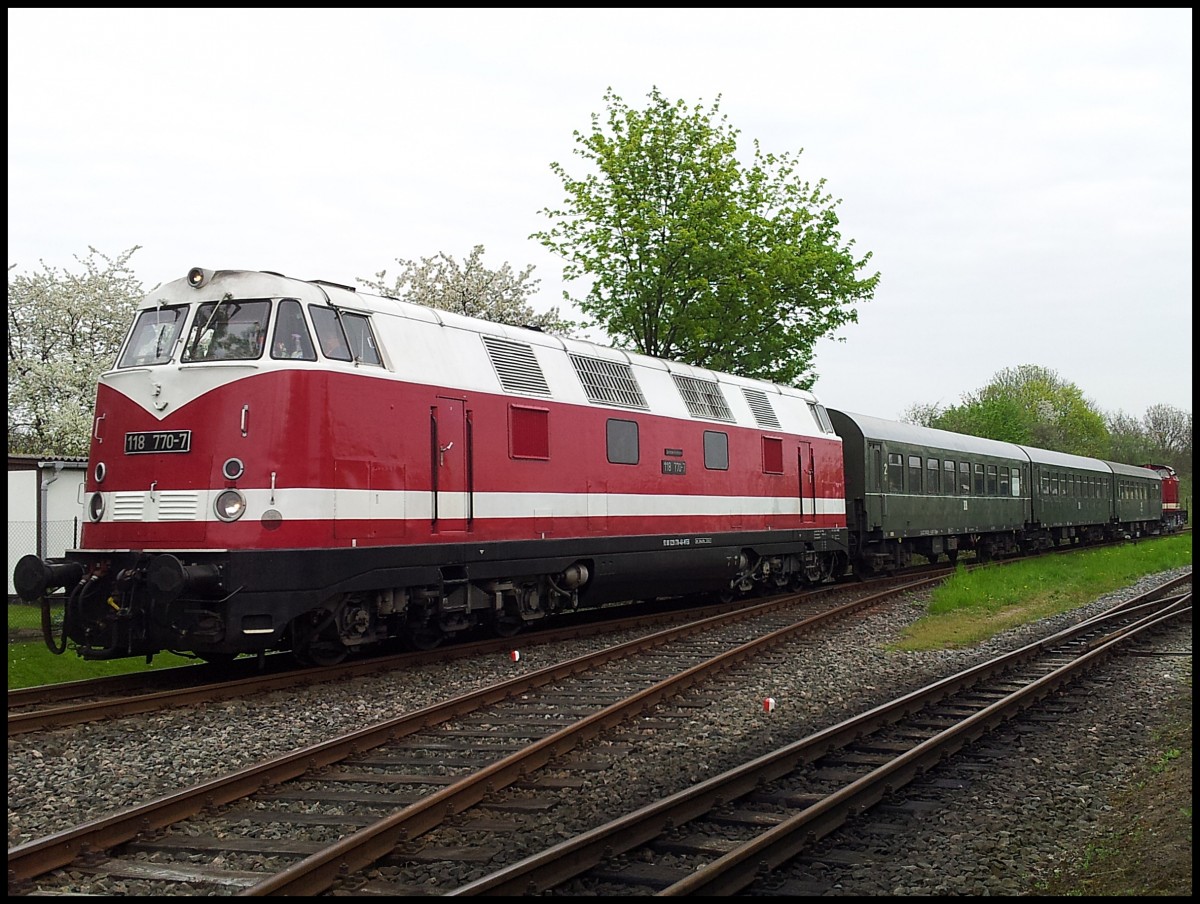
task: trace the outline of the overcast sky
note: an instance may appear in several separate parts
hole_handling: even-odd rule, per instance
[[[840,199],[841,235],[882,274],[874,300],[860,307],[859,320],[817,346],[818,396],[831,407],[896,419],[913,403],[952,405],[1005,369],[1031,363],[1052,369],[1102,411],[1140,416],[1154,403],[1192,411],[1192,9],[967,10],[567,9],[240,10],[9,9],[9,266],[29,273],[46,264],[75,270],[90,246],[111,257],[139,244],[130,266],[148,290],[195,267],[261,269],[349,284],[407,260],[447,253],[461,262],[479,244],[487,267],[535,268],[537,310],[563,305],[562,261],[528,236],[552,224],[540,210],[562,206],[564,190],[550,163],[584,175],[572,133],[589,131],[593,113],[607,121],[606,88],[641,110],[655,86],[667,100],[720,108],[748,151],[800,152],[799,175]]]

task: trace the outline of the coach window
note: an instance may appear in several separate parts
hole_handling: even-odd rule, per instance
[[[703,437],[704,463],[706,468],[712,470],[729,470],[728,436],[725,432],[705,431]]]
[[[974,484],[973,491],[974,495],[982,496],[985,495],[985,483],[984,464],[974,464]]]
[[[959,492],[963,495],[969,495],[971,490],[971,469],[970,462],[959,462]]]
[[[926,462],[926,486],[925,490],[927,494],[936,495],[940,493],[939,484],[939,460],[935,458],[929,458]]]
[[[304,319],[300,303],[293,299],[284,299],[279,303],[273,340],[271,356],[278,359],[316,360],[316,354],[309,331]]]
[[[956,467],[955,462],[947,460],[943,462],[942,489],[943,494],[952,495],[955,493],[956,479]]]
[[[1020,497],[1021,493],[1021,474],[1020,469],[1014,468],[1011,471],[1011,495],[1014,497]]]
[[[763,468],[764,473],[775,474],[780,474],[784,473],[783,456],[783,440],[775,437],[762,437],[762,446]]]
[[[999,495],[1002,497],[1008,497],[1010,494],[1010,473],[1008,468],[999,468]]]
[[[639,431],[637,422],[610,418],[607,422],[607,458],[610,463],[625,464],[637,464],[639,460]]]
[[[998,496],[997,466],[990,464],[987,468],[987,496]]]
[[[919,494],[923,492],[922,479],[922,460],[920,456],[910,455],[908,458],[908,492],[912,494]]]
[[[515,405],[510,405],[509,412],[510,417],[509,430],[510,457],[514,458],[547,460],[549,456],[548,429],[549,410],[545,408],[537,408]]]
[[[903,458],[901,454],[895,453],[889,453],[888,457],[887,480],[888,491],[894,493],[902,493],[904,488],[904,483],[903,479],[904,473]]]

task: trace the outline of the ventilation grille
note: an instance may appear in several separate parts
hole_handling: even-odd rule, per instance
[[[158,494],[158,513],[160,521],[191,521],[196,520],[199,509],[199,497],[197,493],[185,491],[165,491]]]
[[[689,411],[692,416],[731,422],[734,418],[716,382],[672,373],[673,379],[683,398]]]
[[[529,345],[484,335],[483,340],[496,373],[504,389],[509,392],[519,394],[548,396],[550,391],[542,371]]]
[[[634,408],[646,409],[648,406],[633,375],[631,367],[627,363],[610,361],[571,354],[571,359],[589,400],[596,402]]]
[[[766,394],[762,391],[743,387],[742,392],[759,426],[766,428],[780,429],[780,423],[774,411]]]

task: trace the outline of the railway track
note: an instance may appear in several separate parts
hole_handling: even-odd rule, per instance
[[[1074,627],[951,676],[812,735],[744,765],[446,893],[452,896],[519,894],[605,894],[604,886],[617,886],[621,895],[653,894],[662,896],[754,894],[756,884],[781,893],[772,871],[964,748],[1100,666],[1132,644],[1144,643],[1145,634],[1191,614],[1191,591],[1151,601],[1139,599]]]
[[[54,878],[41,872],[56,857],[74,873],[123,876],[133,883],[178,883],[178,894],[209,893],[372,893],[367,871],[380,862],[394,870],[410,855],[436,869],[437,849],[418,842],[447,821],[482,811],[491,814],[471,821],[471,832],[484,832],[490,819],[500,833],[514,831],[518,815],[580,786],[610,758],[621,756],[621,746],[601,739],[616,726],[633,724],[671,732],[670,721],[645,714],[681,690],[703,684],[711,669],[727,668],[751,654],[732,636],[716,642],[726,650],[711,656],[710,642],[674,639],[654,675],[637,668],[642,689],[620,697],[630,669],[622,667],[606,675],[596,660],[563,665],[568,671],[541,670],[538,689],[513,684],[454,701],[442,716],[432,710],[363,731],[197,789],[199,796],[173,795],[156,813],[142,807],[125,822],[104,819],[84,829],[10,849],[10,894],[53,893]],[[794,626],[770,629],[759,621],[777,601],[772,601],[742,624],[754,638],[779,634],[758,649],[782,642]],[[418,878],[380,883],[383,893],[428,893]],[[321,851],[311,824],[325,825],[333,848]],[[288,826],[308,825],[303,843],[289,838]],[[601,654],[614,666],[623,654],[647,659],[627,645],[629,652]],[[325,788],[324,800],[307,797],[308,786]],[[463,862],[466,848],[446,852],[451,861]],[[468,856],[492,856],[485,843]],[[264,829],[258,810],[268,811],[272,822]],[[244,797],[250,809],[224,806]],[[565,680],[577,684],[573,691],[555,686]],[[179,821],[194,810],[207,816]],[[392,815],[371,821],[376,812]],[[724,665],[707,665],[725,656]]]
[[[304,894],[324,886],[346,868],[365,868],[405,838],[417,836],[511,784],[527,782],[530,776],[589,741],[718,672],[896,595],[929,586],[942,578],[931,578],[878,592],[861,591],[857,599],[812,614],[811,599],[777,598],[730,613],[689,622],[463,695],[80,826],[9,849],[10,894],[47,893],[61,868],[178,882],[180,886],[265,887],[264,861],[279,875],[297,858],[308,863]],[[229,826],[245,820],[249,827],[325,820],[336,843],[331,868],[312,863],[312,842],[292,845],[278,828],[257,833],[246,825],[231,833]],[[189,857],[211,850],[227,851],[226,866],[216,870],[190,865]],[[311,812],[330,803],[337,812],[319,818]],[[144,865],[150,849],[157,853],[155,867]],[[173,867],[160,862],[174,848]],[[205,812],[216,814],[214,824],[206,824]],[[353,853],[337,846],[352,843]]]
[[[273,654],[260,661],[248,658],[223,665],[203,664],[8,691],[8,735],[12,736],[51,729],[58,729],[97,720],[149,714],[173,707],[190,706],[292,688],[363,677],[382,672],[508,651],[515,645],[543,645],[625,631],[654,630],[671,624],[735,612],[762,601],[743,600],[730,603],[698,606],[666,601],[656,606],[617,607],[559,620],[555,626],[513,638],[492,638],[462,642],[429,651],[393,653],[355,660],[333,666],[297,668],[289,654]],[[911,581],[917,575],[933,577],[950,573],[944,568],[931,568],[900,576],[876,579],[864,585],[880,588]],[[802,597],[821,598],[853,585],[835,585],[806,592]]]

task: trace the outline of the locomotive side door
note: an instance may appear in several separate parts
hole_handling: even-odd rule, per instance
[[[798,446],[799,493],[802,523],[814,522],[816,518],[816,485],[815,462],[811,443],[800,441]]]
[[[466,530],[472,515],[469,496],[470,460],[467,438],[469,434],[465,400],[438,396],[436,405],[431,410],[431,481],[432,503],[431,528],[438,532],[458,532]]]

